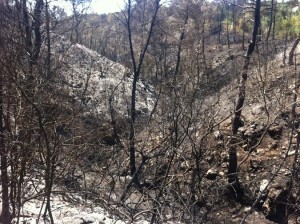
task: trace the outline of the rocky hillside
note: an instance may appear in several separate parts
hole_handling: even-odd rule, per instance
[[[298,208],[299,198],[299,180],[295,176],[295,168],[299,162],[298,154],[299,142],[298,126],[300,113],[299,101],[297,97],[299,77],[297,70],[297,65],[287,65],[286,55],[290,52],[292,44],[291,43],[284,54],[284,47],[277,46],[279,50],[269,55],[264,55],[263,48],[258,47],[257,51],[251,61],[251,68],[247,82],[246,101],[242,114],[242,123],[238,135],[238,170],[244,190],[244,198],[239,208],[233,206],[228,210],[221,205],[215,205],[215,211],[219,218],[211,217],[216,222],[226,219],[228,223],[287,223],[285,211],[289,213],[288,223],[295,223],[299,222],[300,213]],[[217,118],[220,122],[214,133],[215,149],[210,153],[211,167],[206,174],[206,178],[216,185],[214,189],[216,193],[219,184],[226,181],[226,176],[228,160],[227,144],[231,136],[231,117],[238,92],[235,83],[240,79],[237,75],[235,79],[209,98],[208,102],[213,102],[218,96],[217,110]],[[242,51],[228,50],[223,53],[222,58],[231,58],[233,64],[236,68],[240,63],[238,58],[242,55]],[[215,68],[222,67],[228,70],[233,67],[225,60],[222,64],[216,64]],[[260,63],[268,64],[260,67]],[[218,55],[215,60],[220,60]],[[299,46],[296,52],[300,50]]]
[[[179,221],[175,221],[176,214],[172,214],[175,204],[171,205],[166,204],[161,219],[166,220],[170,223],[198,223],[197,218],[204,217],[207,211],[205,223],[239,223],[243,220],[247,223],[284,223],[287,217],[283,211],[288,212],[288,223],[296,223],[299,218],[298,197],[299,183],[293,174],[294,168],[299,162],[297,154],[299,145],[297,124],[300,113],[298,102],[294,102],[295,86],[298,77],[294,66],[283,65],[283,52],[279,51],[270,56],[268,64],[263,70],[258,69],[262,55],[256,53],[252,59],[247,88],[246,104],[243,110],[243,124],[238,133],[238,171],[244,194],[242,201],[237,203],[233,200],[235,196],[230,194],[227,186],[228,142],[231,137],[231,119],[237,93],[237,83],[239,79],[241,62],[244,53],[237,45],[229,49],[213,49],[210,53],[212,63],[208,81],[201,84],[196,103],[201,103],[200,114],[213,108],[214,114],[206,113],[206,118],[213,119],[216,124],[207,132],[202,132],[206,124],[201,120],[202,114],[194,122],[200,127],[191,129],[191,133],[186,135],[202,147],[201,174],[201,197],[195,200],[189,199],[190,190],[182,191],[193,182],[193,173],[198,169],[194,161],[194,149],[187,140],[182,139],[183,144],[178,146],[169,182],[164,189],[172,189],[180,194],[178,199],[172,192],[166,193],[172,200],[186,200],[187,206],[194,202],[200,213],[191,222],[188,213]],[[161,182],[158,180],[166,175],[166,167],[170,162],[174,154],[168,148],[173,135],[161,132],[167,110],[163,109],[165,102],[158,102],[158,113],[163,113],[148,124],[148,128],[138,129],[138,146],[148,157],[147,165],[143,168],[141,175],[147,177],[144,182],[128,191],[132,178],[128,176],[127,161],[120,158],[127,158],[126,150],[118,151],[116,147],[110,148],[105,141],[101,147],[102,155],[94,151],[84,152],[85,162],[76,168],[71,180],[77,186],[76,191],[88,191],[110,204],[110,208],[124,220],[127,220],[132,208],[142,212],[151,207],[148,200],[140,201],[143,196],[158,197]],[[120,117],[125,117],[130,98],[131,78],[126,68],[107,59],[80,45],[71,45],[60,36],[60,46],[58,63],[62,63],[62,73],[67,78],[62,82],[73,98],[81,103],[84,113],[96,116],[103,116],[109,120],[110,106],[116,110]],[[140,112],[146,118],[154,105],[154,90],[149,86],[139,82],[138,88],[139,96],[137,101]],[[150,220],[150,214],[141,215],[137,214],[132,220],[135,224],[140,220]],[[114,206],[121,202],[126,203],[130,209]],[[127,147],[126,138],[124,134],[123,147]],[[168,91],[163,92],[162,98],[167,97]],[[201,146],[204,138],[207,146]],[[108,159],[104,164],[101,156]],[[179,129],[184,138],[184,129]],[[173,169],[178,162],[178,171]],[[88,199],[95,199],[91,194]],[[216,83],[209,86],[205,83]],[[144,158],[138,157],[139,162]],[[103,178],[97,179],[100,174]]]
[[[154,206],[150,200],[162,200],[160,219],[165,223],[202,223],[223,223],[285,223],[288,216],[288,223],[297,223],[299,219],[299,182],[295,175],[298,159],[299,136],[298,132],[300,109],[296,96],[298,75],[295,65],[283,65],[283,51],[271,54],[266,67],[260,67],[261,56],[257,51],[251,61],[251,67],[247,84],[246,101],[243,111],[243,123],[238,132],[238,171],[243,190],[243,197],[241,201],[235,201],[227,183],[228,143],[231,136],[231,127],[232,115],[236,97],[242,59],[244,52],[238,45],[227,48],[212,48],[207,55],[211,63],[208,76],[203,76],[204,81],[199,83],[199,88],[196,92],[185,90],[179,101],[170,91],[168,79],[158,88],[138,81],[138,90],[137,106],[140,122],[148,125],[137,128],[138,163],[144,165],[139,168],[141,182],[137,185],[129,175],[128,164],[127,141],[128,123],[124,123],[118,131],[120,142],[116,141],[112,120],[117,118],[119,127],[121,120],[128,120],[128,110],[130,104],[132,77],[128,68],[114,62],[79,44],[72,44],[62,36],[54,35],[52,52],[60,76],[54,77],[55,85],[64,92],[63,107],[68,114],[68,108],[76,105],[79,109],[79,119],[75,127],[81,129],[81,133],[95,133],[80,140],[80,148],[70,149],[67,146],[75,133],[66,131],[63,135],[62,153],[59,158],[56,167],[58,174],[53,193],[52,208],[56,223],[121,223],[129,221],[133,223],[146,223],[151,220],[151,213],[146,212]],[[37,175],[34,180],[31,176],[26,177],[28,187],[24,191],[23,209],[19,220],[32,224],[41,218],[39,212],[42,205],[41,191],[44,187],[44,181],[38,181],[39,169],[35,164],[32,169]],[[180,126],[176,128],[171,117],[176,115]],[[154,109],[157,115],[148,120],[150,113]],[[190,77],[185,77],[186,86],[190,85]],[[178,130],[176,143],[174,130]],[[174,109],[175,101],[180,107]],[[191,209],[188,214],[185,205]],[[155,98],[160,99],[155,106]],[[188,100],[194,95],[194,101]],[[170,148],[170,144],[175,144],[174,148]],[[176,211],[183,211],[182,216]]]
[[[73,1],[73,14],[68,17],[60,7],[53,7],[44,0],[23,1],[0,1],[0,66],[0,201],[1,207],[0,222],[4,224],[15,223],[164,223],[169,224],[212,223],[267,223],[300,223],[300,183],[299,148],[300,144],[299,63],[299,39],[293,41],[298,35],[300,13],[291,9],[299,4],[293,1],[281,3],[254,1],[239,2],[240,8],[231,1],[193,1],[173,0],[167,5],[158,0],[129,0],[126,9],[118,13],[106,15],[87,15],[81,9],[85,2]]]
[[[132,76],[129,69],[102,56],[96,52],[85,47],[85,46],[78,44],[72,44],[62,36],[53,34],[53,47],[52,52],[60,69],[61,75],[61,85],[69,91],[70,96],[82,103],[83,111],[110,119],[110,103],[114,110],[124,116],[127,115],[131,97]],[[153,92],[153,88],[139,81],[137,87],[137,109],[139,114],[148,113],[154,107]]]

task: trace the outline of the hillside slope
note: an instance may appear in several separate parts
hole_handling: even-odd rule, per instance
[[[261,55],[256,53],[251,61],[245,106],[243,110],[243,125],[239,130],[238,153],[239,177],[244,190],[244,201],[236,202],[233,195],[229,195],[226,175],[228,162],[228,141],[231,137],[231,119],[236,98],[240,67],[240,58],[243,53],[237,45],[235,49],[223,49],[221,57],[219,49],[211,52],[212,67],[207,81],[200,84],[194,101],[190,104],[188,92],[180,97],[180,101],[170,93],[168,83],[163,83],[155,117],[147,122],[147,126],[137,129],[138,164],[145,162],[140,171],[140,184],[133,185],[128,169],[127,139],[128,123],[120,130],[122,143],[103,141],[104,137],[112,135],[110,126],[112,109],[119,118],[126,120],[130,101],[132,80],[128,69],[101,56],[95,52],[79,44],[71,44],[61,36],[54,36],[53,54],[61,77],[55,77],[56,86],[67,92],[70,99],[65,101],[65,109],[71,106],[73,100],[80,108],[79,118],[83,120],[89,117],[89,124],[84,128],[94,133],[92,139],[84,138],[77,149],[69,151],[66,146],[62,145],[63,152],[56,168],[59,174],[55,181],[52,203],[53,212],[56,223],[123,223],[129,221],[136,223],[147,223],[156,209],[156,202],[161,201],[159,218],[165,223],[198,223],[200,219],[208,223],[240,223],[245,217],[245,223],[284,223],[287,216],[289,223],[295,223],[299,217],[299,183],[294,174],[294,168],[299,162],[297,150],[299,143],[296,126],[300,115],[298,99],[295,103],[295,83],[298,77],[294,66],[282,65],[282,51],[270,58],[264,71],[260,70]],[[25,191],[21,221],[35,223],[39,215],[43,198],[40,193],[44,186],[43,181],[35,182],[29,174],[27,181],[28,187]],[[154,88],[139,81],[137,104],[141,120],[146,119],[149,113],[154,107]],[[81,130],[81,121],[77,125]],[[33,172],[40,173],[34,167]],[[258,198],[259,202],[252,206]],[[176,123],[172,118],[177,117]]]
[[[100,55],[96,52],[85,47],[79,44],[71,44],[65,37],[58,35],[53,35],[53,54],[57,60],[55,62],[59,65],[62,78],[62,85],[69,90],[70,96],[79,101],[81,101],[84,106],[84,111],[89,112],[109,118],[109,100],[112,103],[115,110],[125,115],[128,110],[131,97],[131,88],[132,78],[129,69]],[[146,113],[152,110],[153,104],[153,94],[152,94],[150,85],[145,86],[140,80],[137,85],[137,110],[141,113]]]

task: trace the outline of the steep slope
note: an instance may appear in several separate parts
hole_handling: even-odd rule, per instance
[[[79,44],[71,44],[64,36],[54,35],[53,42],[53,54],[57,60],[62,76],[62,85],[68,90],[70,95],[76,100],[81,103],[84,113],[91,113],[98,116],[102,116],[105,118],[109,118],[110,110],[110,102],[116,112],[122,115],[126,115],[128,111],[131,95],[132,78],[129,70],[120,64],[114,62],[100,55],[96,52],[85,47]],[[144,85],[140,80],[137,85],[137,109],[139,114],[148,113],[153,107],[153,94],[149,85]]]
[[[299,78],[297,71],[297,65],[290,66],[286,64],[283,64],[284,56],[282,49],[278,52],[267,55],[264,51],[263,45],[259,45],[256,53],[251,61],[251,69],[247,83],[246,100],[242,113],[243,117],[243,125],[239,128],[238,141],[238,170],[240,180],[245,190],[245,198],[242,203],[245,210],[226,211],[223,207],[215,210],[222,210],[222,214],[218,220],[222,220],[231,213],[232,218],[232,223],[240,223],[243,218],[249,215],[246,219],[244,223],[250,222],[260,215],[264,214],[268,219],[275,223],[284,223],[287,218],[290,223],[295,223],[299,215],[299,210],[297,206],[299,202],[299,198],[297,195],[299,183],[295,175],[295,164],[299,164],[299,159],[296,154],[299,146],[298,131],[300,111],[299,100],[296,98],[298,91],[297,85]],[[215,164],[207,174],[210,177],[213,173],[221,175],[227,172],[228,156],[227,148],[228,141],[231,137],[231,117],[226,120],[221,122],[215,133],[216,146],[212,151],[213,156],[221,157],[223,161],[221,166]],[[237,89],[234,81],[222,88],[217,94],[220,98],[218,105],[218,112],[217,119],[221,120],[228,116],[233,112],[234,104],[237,94]],[[269,223],[271,222],[260,218],[255,220],[258,223]],[[215,182],[221,182],[222,178],[216,177]],[[292,44],[289,44],[286,52],[289,52]],[[213,100],[215,96],[211,96],[211,101]],[[255,206],[251,207],[256,200]],[[252,212],[256,210],[259,212]]]
[[[281,222],[283,218],[281,210],[286,209],[285,203],[298,203],[298,197],[295,193],[297,185],[289,193],[288,189],[292,173],[292,167],[297,145],[297,139],[293,132],[293,118],[291,112],[293,101],[294,82],[296,77],[294,67],[282,66],[282,55],[276,55],[269,61],[265,74],[260,71],[261,55],[256,54],[251,63],[252,67],[248,81],[246,103],[243,109],[243,127],[239,128],[238,142],[239,176],[245,191],[245,200],[240,204],[235,202],[232,196],[226,195],[227,177],[227,145],[231,135],[230,125],[237,88],[237,83],[239,72],[239,58],[242,54],[238,48],[234,50],[224,50],[222,60],[213,66],[206,86],[199,86],[204,90],[195,105],[203,99],[203,104],[194,116],[195,126],[181,122],[182,143],[176,149],[169,146],[172,139],[173,127],[164,121],[166,114],[163,110],[148,126],[137,135],[139,149],[148,156],[149,162],[144,167],[141,173],[148,183],[143,185],[143,190],[133,187],[126,192],[131,179],[127,171],[128,164],[126,150],[121,150],[117,147],[94,143],[94,139],[76,156],[73,175],[70,180],[74,186],[66,184],[69,173],[61,176],[61,180],[57,180],[55,188],[59,193],[53,195],[53,213],[58,223],[85,223],[89,221],[96,223],[110,223],[118,220],[114,217],[101,215],[104,210],[96,204],[106,205],[112,211],[121,213],[122,220],[132,219],[135,224],[142,220],[150,220],[153,206],[147,196],[161,202],[162,206],[161,220],[166,220],[170,223],[196,223],[203,218],[208,223],[239,223],[249,213],[245,223],[264,223]],[[72,45],[63,37],[55,35],[53,51],[61,76],[54,79],[62,89],[67,90],[68,95],[80,109],[81,119],[88,116],[99,117],[108,124],[111,118],[112,110],[122,118],[126,119],[130,97],[132,79],[125,67],[107,59],[79,44]],[[150,111],[154,103],[151,87],[138,83],[138,109],[142,115]],[[24,215],[31,216],[26,220],[34,222],[37,218],[39,209],[34,209],[30,206],[40,207],[42,201],[33,199],[24,206]],[[188,213],[185,217],[177,216],[178,211],[186,211],[191,208],[198,211],[192,222]],[[293,204],[289,221],[296,220],[298,213]],[[169,99],[167,93],[158,104],[162,109],[166,109],[166,103],[163,99]],[[193,193],[193,182],[197,177],[199,193]],[[123,206],[119,206],[121,195],[128,194]],[[90,127],[95,139],[100,138],[97,130]],[[205,119],[215,122],[205,130]],[[61,195],[66,195],[71,203],[61,201]],[[256,207],[250,208],[256,198],[261,199]],[[167,164],[172,164],[170,174],[165,173]],[[297,101],[295,116],[299,117],[299,106]],[[162,191],[167,195],[167,199],[159,198]],[[161,185],[160,178],[170,179]],[[177,206],[183,203],[188,208]],[[211,52],[214,57],[219,52]],[[199,170],[194,166],[199,162]],[[62,165],[58,165],[57,170],[62,169]],[[188,145],[190,139],[194,145]],[[153,130],[162,128],[157,133]],[[214,90],[209,89],[215,84]],[[172,97],[169,106],[173,104]],[[193,157],[199,153],[199,158]],[[155,146],[151,141],[153,137]],[[181,116],[181,110],[177,116]],[[102,131],[107,133],[108,129]],[[267,220],[264,215],[271,220]]]
[[[101,200],[97,202],[96,196],[89,200],[82,193],[87,189],[81,189],[82,185],[76,190],[67,184],[70,170],[66,167],[82,166],[88,166],[97,162],[88,160],[95,155],[99,156],[100,148],[102,160],[106,159],[105,149],[111,157],[111,143],[115,144],[115,140],[106,137],[113,135],[111,128],[111,120],[113,116],[126,120],[131,96],[132,79],[128,69],[79,44],[72,44],[62,36],[52,34],[51,52],[53,60],[53,77],[49,80],[41,79],[44,83],[49,81],[49,91],[54,91],[43,99],[49,99],[47,103],[53,108],[59,105],[61,119],[68,123],[73,119],[69,111],[76,111],[76,118],[78,122],[73,130],[61,128],[61,132],[54,128],[54,132],[59,135],[60,140],[60,157],[55,165],[56,177],[51,198],[52,203],[51,207],[55,223],[126,223],[113,215],[114,211],[102,205]],[[41,212],[45,208],[44,197],[44,164],[36,169],[37,164],[31,162],[29,174],[24,179],[24,189],[22,188],[22,202],[20,214],[20,219],[14,218],[13,223],[19,222],[34,223],[50,223],[48,218],[43,219]],[[154,106],[152,87],[139,81],[137,87],[137,111],[139,116],[149,113]],[[76,144],[89,145],[89,148],[76,148]],[[87,117],[91,118],[89,124],[85,126],[83,124]],[[93,132],[91,139],[85,139],[81,135],[86,135],[90,138],[89,132]],[[97,173],[92,173],[91,179],[97,179]],[[94,126],[98,122],[97,127],[101,126],[101,133]],[[42,59],[46,54],[46,49],[44,45]],[[53,135],[50,143],[56,144]],[[83,142],[73,143],[81,138]],[[82,133],[75,130],[86,129]],[[74,146],[68,147],[71,141]],[[39,86],[42,92],[46,92]],[[58,103],[59,98],[62,102]]]

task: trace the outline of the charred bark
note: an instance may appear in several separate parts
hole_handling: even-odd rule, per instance
[[[35,36],[34,49],[31,60],[34,65],[39,57],[40,51],[42,44],[42,37],[40,28],[41,26],[42,12],[44,4],[43,0],[36,0],[34,11],[34,16],[33,27]]]
[[[1,184],[2,190],[1,194],[2,204],[2,210],[0,218],[0,223],[4,224],[8,224],[11,223],[11,220],[9,208],[10,208],[9,201],[9,186],[8,165],[8,151],[5,142],[5,124],[4,119],[5,121],[4,108],[4,99],[5,95],[4,91],[5,79],[5,73],[2,71],[0,74],[0,154],[1,166],[0,165],[1,172]],[[5,14],[4,10],[7,6],[1,3],[0,6],[0,19],[1,21],[5,20],[3,15]],[[0,43],[1,48],[2,48],[4,43],[1,40]],[[4,33],[2,33],[0,28],[0,36],[3,37]]]
[[[128,35],[130,51],[131,59],[133,67],[133,79],[131,97],[131,107],[130,116],[131,120],[130,124],[129,145],[130,173],[133,177],[136,171],[135,150],[136,152],[135,145],[135,133],[136,111],[136,95],[137,83],[140,76],[141,71],[145,56],[149,45],[156,19],[158,11],[160,7],[160,0],[155,1],[155,10],[153,14],[151,19],[151,23],[148,31],[146,40],[142,50],[139,55],[139,59],[137,61],[135,57],[135,52],[133,44],[132,29],[131,19],[132,11],[132,1],[128,0],[127,17],[126,23]]]
[[[4,84],[4,77],[3,73],[1,74],[0,75],[0,146],[1,168],[1,181],[2,193],[2,211],[1,216],[0,223],[4,224],[8,224],[10,223],[9,200],[9,186],[8,169],[7,171],[8,165],[8,152],[5,143],[5,137],[4,116],[4,111],[3,106],[4,102],[3,97],[4,99],[4,90],[3,92]]]
[[[238,175],[237,164],[238,160],[237,155],[237,138],[238,130],[242,122],[241,119],[242,110],[243,108],[246,95],[246,82],[247,82],[249,66],[250,62],[250,58],[254,51],[258,34],[259,27],[260,23],[260,0],[256,0],[255,11],[255,17],[253,31],[252,36],[252,40],[249,44],[247,52],[244,61],[242,72],[242,78],[240,84],[238,97],[235,109],[234,116],[232,124],[232,135],[231,139],[229,143],[229,155],[228,178],[228,182],[231,186],[231,188],[236,196],[237,200],[241,200],[243,193],[239,182]]]
[[[294,54],[300,40],[300,38],[297,38],[294,42],[292,48],[289,53],[289,56],[288,61],[289,65],[293,65],[294,63]]]

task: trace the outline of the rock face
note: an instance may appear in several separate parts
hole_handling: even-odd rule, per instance
[[[287,189],[276,189],[272,188],[269,192],[266,200],[263,205],[262,210],[263,208],[263,212],[268,219],[276,222],[277,223],[284,223],[287,217],[286,218],[287,208],[286,203],[289,196],[289,193],[285,190]]]
[[[123,115],[128,113],[128,110],[131,98],[132,76],[129,70],[120,64],[112,61],[89,49],[79,44],[72,44],[62,36],[54,35],[53,42],[53,53],[62,76],[60,78],[60,84],[63,88],[68,90],[69,94],[75,101],[79,102],[84,112],[91,114],[107,117],[111,111],[110,110],[111,105],[115,112]],[[144,85],[141,81],[138,81],[137,88],[137,102],[136,100],[137,114],[148,113],[152,109],[154,104],[152,87],[148,85]]]
[[[263,202],[261,205],[261,209],[266,218],[277,223],[286,223],[287,219],[288,219],[289,207],[293,202],[293,194],[291,191],[291,180],[290,173],[285,169],[281,169],[270,184],[270,178],[262,180],[260,184],[259,192],[265,194],[261,197]]]

